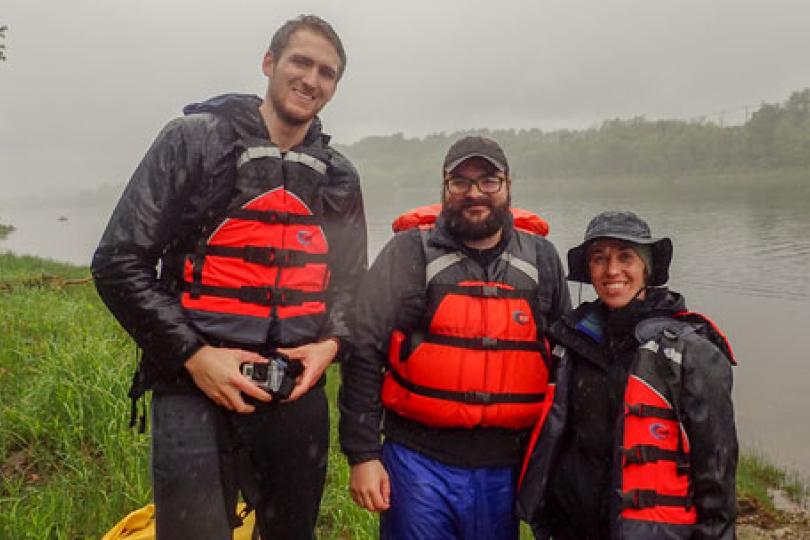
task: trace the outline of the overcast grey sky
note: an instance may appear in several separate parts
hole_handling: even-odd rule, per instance
[[[229,91],[263,93],[265,84],[259,64],[272,32],[285,20],[300,13],[316,13],[330,21],[341,35],[349,57],[347,72],[335,97],[322,115],[326,129],[340,143],[351,143],[367,135],[403,132],[409,136],[471,128],[588,127],[614,117],[689,118],[758,103],[784,100],[792,91],[810,86],[810,2],[803,0],[497,0],[416,0],[393,2],[381,0],[232,0],[226,3],[183,0],[76,0],[61,2],[2,0],[0,23],[10,26],[5,39],[8,61],[0,64],[0,198],[125,181],[159,129],[187,103]]]

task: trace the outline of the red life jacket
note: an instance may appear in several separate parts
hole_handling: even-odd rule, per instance
[[[233,196],[223,215],[207,228],[210,234],[203,236],[196,252],[184,260],[182,304],[193,323],[203,334],[230,342],[249,344],[293,345],[310,340],[318,335],[326,313],[325,293],[329,280],[327,261],[329,246],[322,227],[320,189],[327,171],[327,156],[321,145],[283,153],[269,141],[244,135],[237,147],[242,151],[236,162],[237,174]]]
[[[489,271],[498,281],[483,280],[484,269],[459,252],[450,252],[430,244],[428,228],[438,212],[424,212],[425,207],[397,218],[394,228],[423,226],[421,235],[426,264],[426,291],[428,308],[422,330],[407,334],[395,329],[390,338],[388,364],[382,390],[382,401],[385,407],[405,417],[433,427],[451,428],[496,427],[518,429],[533,426],[541,414],[548,381],[548,344],[538,329],[542,327],[537,301],[536,243],[529,238],[524,241],[511,240],[500,257],[490,264]],[[516,230],[515,235],[529,235]]]
[[[624,414],[620,426],[621,463],[619,492],[622,500],[619,522],[623,538],[647,538],[660,537],[689,539],[698,517],[696,509],[692,503],[692,490],[690,470],[690,444],[682,419],[681,405],[682,369],[680,335],[696,331],[695,322],[707,326],[707,337],[715,343],[734,364],[734,359],[730,346],[724,336],[710,320],[700,314],[683,312],[674,315],[681,321],[665,326],[660,339],[642,344],[630,373],[624,395]]]

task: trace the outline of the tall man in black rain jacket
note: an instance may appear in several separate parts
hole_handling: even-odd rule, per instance
[[[110,220],[93,259],[92,270],[100,296],[144,352],[130,395],[135,398],[152,388],[152,472],[159,538],[230,538],[237,487],[256,508],[260,530],[264,538],[312,538],[325,476],[328,439],[328,418],[323,372],[343,347],[349,331],[349,308],[356,285],[367,265],[365,220],[357,172],[331,145],[316,115],[332,98],[347,61],[340,39],[328,23],[312,15],[287,21],[275,34],[261,64],[269,82],[264,98],[231,94],[188,106],[183,117],[173,120],[164,128],[136,170]],[[240,373],[243,363],[266,364],[268,356],[283,354],[303,368],[287,401],[275,399]]]

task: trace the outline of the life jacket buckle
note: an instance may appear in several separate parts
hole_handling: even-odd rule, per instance
[[[493,348],[497,347],[499,341],[495,338],[489,337],[483,337],[481,340],[482,346],[485,348]]]
[[[644,448],[640,446],[635,446],[630,448],[623,448],[622,451],[625,458],[625,464],[629,465],[636,464],[642,464],[647,462],[647,458],[646,453]]]
[[[274,294],[272,288],[264,287],[242,286],[239,290],[239,299],[244,302],[265,306],[272,305]]]
[[[652,490],[644,490],[638,489],[625,492],[621,496],[624,508],[642,509],[649,508],[656,506],[656,492]]]
[[[492,395],[490,392],[474,391],[469,391],[464,393],[464,400],[466,403],[477,404],[489,404],[492,399]]]
[[[289,213],[281,211],[270,211],[263,214],[261,221],[268,224],[280,224],[284,225],[289,223]]]
[[[644,416],[645,409],[643,404],[637,403],[639,404],[627,404],[627,415]]]
[[[288,266],[292,258],[290,250],[278,249],[279,248],[256,246],[245,246],[243,249],[243,260],[250,263],[259,264],[266,266]]]
[[[676,464],[676,468],[678,476],[688,476],[690,468],[689,464],[687,460],[682,458],[677,460]]]
[[[490,285],[482,285],[482,293],[484,297],[497,297],[499,292],[498,287]]]

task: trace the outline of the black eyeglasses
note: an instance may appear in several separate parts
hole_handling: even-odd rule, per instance
[[[474,183],[480,192],[487,194],[493,194],[499,192],[506,178],[495,176],[485,176],[476,179],[472,179],[461,177],[451,177],[446,179],[444,183],[449,193],[456,195],[463,195],[469,192]]]

